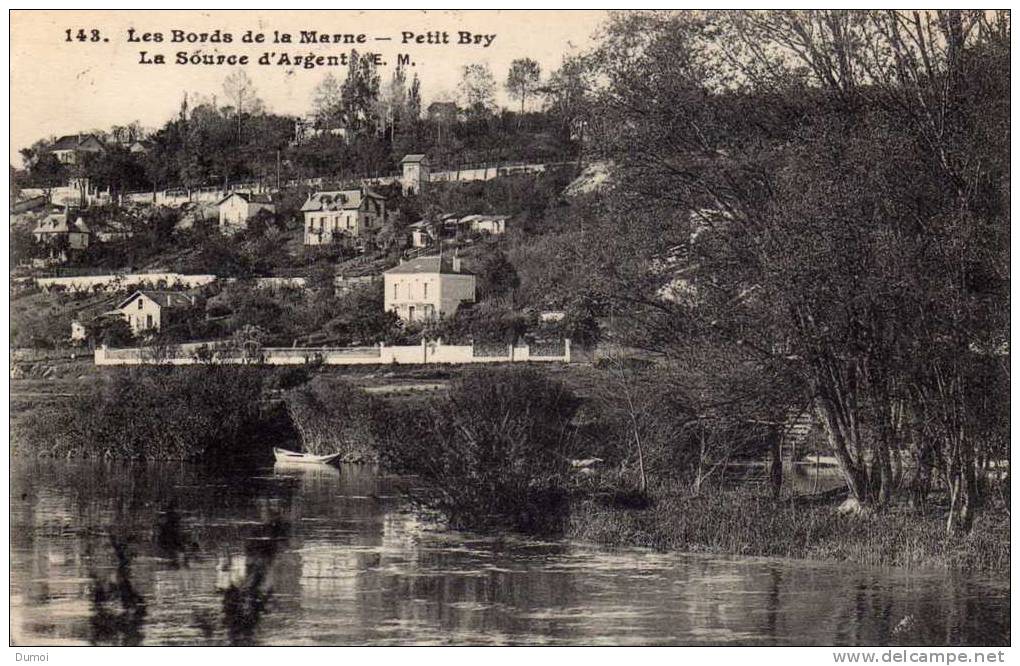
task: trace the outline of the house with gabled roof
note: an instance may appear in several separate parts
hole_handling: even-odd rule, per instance
[[[75,134],[61,136],[49,147],[48,152],[54,155],[59,162],[67,164],[77,164],[83,154],[96,154],[105,152],[105,148],[102,142],[93,134]]]
[[[344,190],[317,192],[310,196],[301,209],[304,216],[304,245],[321,245],[335,243],[344,243],[352,246],[375,234],[386,220],[386,198],[366,187],[361,187]]]
[[[66,240],[66,245],[68,249],[82,250],[88,247],[91,233],[90,229],[81,217],[76,217],[73,222],[71,212],[64,211],[62,212],[52,212],[41,220],[32,231],[34,237],[37,242],[56,246],[60,240]]]
[[[271,195],[262,193],[232,192],[217,203],[219,219],[218,225],[220,232],[226,235],[232,235],[244,229],[249,221],[261,211],[275,213],[276,207]]]
[[[410,259],[384,272],[384,310],[394,312],[405,321],[427,321],[455,313],[461,304],[476,302],[476,276],[461,268],[460,258],[435,255]]]
[[[173,317],[195,307],[196,301],[194,297],[180,292],[170,291],[138,290],[122,301],[113,309],[103,314],[110,315],[115,314],[124,317],[135,335],[147,332],[155,332],[166,326]]]

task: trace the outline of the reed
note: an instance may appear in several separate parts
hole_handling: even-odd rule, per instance
[[[680,492],[660,492],[650,508],[638,511],[619,508],[593,498],[572,504],[570,535],[574,538],[604,545],[649,547],[657,550],[840,561],[864,565],[950,569],[999,573],[1010,570],[1009,516],[992,508],[980,514],[972,530],[966,534],[946,535],[944,517],[937,512],[921,514],[899,506],[868,516],[847,516],[836,514],[834,502],[792,497],[776,500],[750,488],[723,489],[693,497]]]

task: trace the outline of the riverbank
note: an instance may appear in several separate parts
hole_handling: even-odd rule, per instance
[[[1008,576],[1010,565],[1010,528],[1008,515],[999,509],[982,511],[967,535],[947,536],[941,510],[921,514],[899,507],[868,517],[837,515],[837,501],[800,496],[774,500],[751,488],[733,488],[694,498],[675,493],[659,495],[650,509],[634,510],[614,507],[590,498],[572,505],[568,537],[605,546],[639,546],[658,550],[847,562],[861,565],[953,570]]]

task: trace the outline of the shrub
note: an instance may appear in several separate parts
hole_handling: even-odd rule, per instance
[[[471,371],[453,383],[447,396],[422,403],[405,405],[406,412],[385,422],[386,432],[378,441],[382,463],[396,473],[416,475],[419,483],[409,492],[418,503],[443,515],[453,527],[478,529],[508,527],[527,532],[560,532],[567,510],[567,482],[570,471],[569,459],[574,438],[571,422],[580,402],[567,388],[531,369],[505,368]]]
[[[294,435],[278,411],[263,408],[261,401],[264,374],[257,368],[212,365],[186,368],[174,367],[140,367],[105,375],[97,391],[77,396],[51,410],[34,412],[14,439],[39,454],[60,457],[96,457],[121,459],[230,461],[251,456],[259,442],[275,442]]]
[[[292,422],[300,435],[304,451],[320,455],[342,452],[347,459],[363,460],[373,458],[377,434],[381,429],[386,416],[384,407],[380,400],[342,381],[330,380],[322,375],[288,393],[285,398],[286,408]]]

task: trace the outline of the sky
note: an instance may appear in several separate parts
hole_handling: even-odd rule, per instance
[[[345,67],[299,68],[256,64],[264,52],[297,55],[339,55],[352,49],[379,53],[387,64],[380,69],[383,81],[388,80],[400,52],[409,55],[422,83],[423,102],[453,97],[463,65],[486,62],[492,70],[498,86],[497,103],[511,105],[502,88],[512,59],[528,57],[540,62],[544,76],[559,66],[564,55],[592,47],[594,34],[608,16],[601,11],[213,11],[191,10],[169,11],[42,11],[14,10],[11,14],[11,163],[21,166],[19,150],[43,138],[127,124],[136,120],[149,129],[159,127],[179,109],[184,92],[223,99],[222,81],[239,65],[174,65],[177,52],[250,56],[251,62],[244,67],[269,111],[299,115],[309,113],[314,86],[328,73],[344,78]],[[366,34],[367,44],[298,44],[300,30],[331,34],[339,33]],[[172,43],[173,30],[212,36],[216,30],[232,35],[232,43]],[[162,33],[163,42],[128,41],[131,28],[137,40],[145,33]],[[241,39],[248,30],[265,35],[266,43],[244,43]],[[271,43],[274,31],[293,34],[294,43]],[[168,64],[140,64],[142,50],[150,60],[162,53]],[[471,33],[471,44],[459,44],[460,31]],[[450,44],[427,43],[439,41],[445,31]],[[78,31],[85,30],[86,42],[77,41]],[[404,33],[414,33],[407,44]],[[485,47],[486,36],[496,35]]]

